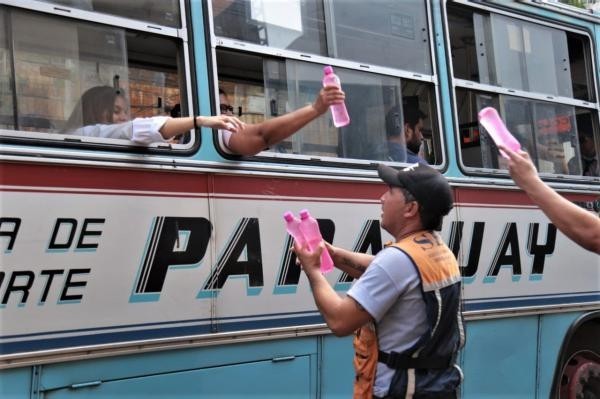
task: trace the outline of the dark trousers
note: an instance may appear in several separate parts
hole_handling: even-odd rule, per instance
[[[413,399],[457,399],[458,397],[458,393],[454,391],[454,392],[433,393],[427,394],[417,394],[413,396]],[[402,398],[396,398],[391,396],[381,397],[373,396],[373,399],[404,399]]]

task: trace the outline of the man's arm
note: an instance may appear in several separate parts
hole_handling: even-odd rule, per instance
[[[364,273],[375,256],[363,253],[349,251],[332,245],[326,242],[325,241],[326,250],[328,250],[336,268],[341,270],[354,278],[359,278]]]
[[[515,152],[503,146],[498,147],[509,156],[508,167],[510,174],[518,186],[522,188],[556,226],[562,232],[569,238],[588,250],[600,254],[600,218],[570,202],[561,196],[541,180],[528,154],[523,151]]]
[[[320,255],[324,248],[324,244],[321,244],[315,252],[311,252],[306,248],[301,248],[295,242],[294,250],[310,283],[315,302],[319,310],[328,326],[336,336],[345,336],[350,334],[354,331],[368,322],[372,321],[371,315],[357,302],[349,296],[341,297],[335,292],[329,283],[320,271]]]
[[[260,123],[245,125],[230,137],[228,146],[230,150],[236,154],[243,155],[254,155],[263,150],[280,142],[296,132],[307,124],[327,111],[328,107],[332,104],[344,102],[345,94],[340,89],[331,86],[322,89],[314,103],[306,106],[294,111],[278,117],[266,120]]]

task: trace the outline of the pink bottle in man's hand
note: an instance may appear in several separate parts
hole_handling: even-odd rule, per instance
[[[344,102],[337,104],[331,104],[330,109],[332,114],[333,122],[335,127],[342,127],[347,125],[351,122]],[[330,66],[325,66],[324,69],[323,86],[333,86],[341,88],[340,78],[333,72],[333,68]]]
[[[300,226],[301,220],[294,216],[292,212],[288,211],[283,214],[286,225],[286,229],[287,231],[301,247],[305,247],[306,243],[304,236],[300,230]]]
[[[479,112],[478,117],[480,123],[487,131],[497,145],[501,144],[514,151],[520,150],[521,146],[517,139],[509,132],[495,108],[490,107],[486,107]],[[500,151],[501,155],[505,158],[508,158],[506,154]]]
[[[310,216],[309,211],[305,209],[300,211],[300,219],[301,221],[299,227],[311,251],[315,250],[323,239],[319,228],[317,220]],[[334,265],[327,248],[324,248],[321,254],[321,272],[324,274],[328,273],[334,269]]]

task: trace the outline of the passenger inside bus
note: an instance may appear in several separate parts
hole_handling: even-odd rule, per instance
[[[394,106],[386,115],[385,121],[386,125],[386,147],[384,150],[386,154],[385,159],[390,161],[427,164],[427,162],[419,155],[423,139],[422,129],[424,120],[427,116],[418,107],[412,106],[403,106],[403,115],[404,123],[401,123],[401,118],[398,106]]]
[[[344,93],[336,87],[323,88],[312,104],[276,118],[255,124],[245,124],[232,115],[185,117],[174,118],[166,116],[130,119],[129,106],[123,90],[107,86],[97,86],[86,91],[76,106],[63,129],[63,133],[94,137],[125,139],[141,144],[148,144],[158,142],[166,142],[199,126],[219,129],[225,144],[231,153],[242,155],[253,155],[290,136],[309,122],[326,112],[330,105],[344,100]]]
[[[599,163],[592,132],[588,130],[579,131],[579,144],[581,159],[581,175],[586,176],[600,176],[600,165]],[[571,174],[578,174],[579,170],[576,155],[568,161],[568,167]]]

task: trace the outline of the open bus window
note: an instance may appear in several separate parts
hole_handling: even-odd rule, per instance
[[[424,139],[414,152],[431,164],[441,164],[442,160],[437,120],[433,84],[336,67],[336,71],[343,83],[343,88],[346,93],[346,105],[353,121],[350,125],[338,129],[333,126],[329,113],[310,123],[299,132],[268,150],[270,152],[284,153],[291,155],[318,156],[325,160],[334,159],[403,162],[409,162],[403,130],[405,120],[409,114],[423,116],[420,127]],[[320,91],[323,65],[287,59],[281,59],[217,49],[217,65],[219,81],[236,113],[242,108],[241,117],[244,121],[254,123],[289,112],[313,102]],[[392,138],[397,138],[396,146],[401,146],[402,152],[398,157],[394,156]]]
[[[589,40],[587,36],[492,13],[478,12],[455,5],[448,5],[448,15],[453,72],[456,78],[507,88],[573,98],[588,101],[595,101],[591,79],[592,73]]]
[[[369,2],[340,0],[325,2],[321,0],[292,0],[271,2],[259,0],[213,0],[214,35],[275,48],[285,49],[378,65],[432,75],[426,4],[421,0],[379,0],[375,5]]]
[[[505,161],[498,155],[498,149],[477,121],[477,112],[484,107],[491,106],[498,109],[509,130],[521,144],[522,148],[529,153],[540,173],[581,176],[599,176],[596,142],[593,134],[598,131],[595,111],[583,108],[508,96],[483,93],[461,89],[457,89],[458,111],[462,159],[465,166],[490,169],[506,169]]]
[[[86,136],[86,141],[131,144],[132,119],[140,117],[167,116],[172,108],[181,102],[181,81],[178,66],[178,45],[175,39],[80,21],[67,20],[9,8],[6,14],[12,41],[12,52],[15,68],[9,95],[3,92],[3,97],[15,97],[13,109],[2,106],[2,116],[8,120],[12,116],[15,121],[12,127],[21,138],[26,131],[32,134],[47,133],[43,138],[63,140],[65,135]],[[123,128],[111,126],[122,122]]]
[[[40,0],[47,2],[89,11],[93,11],[145,21],[171,27],[181,27],[181,20],[178,0],[129,0],[125,1],[105,0]]]

